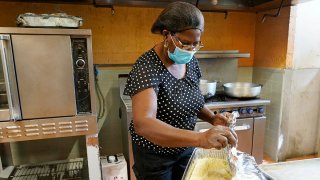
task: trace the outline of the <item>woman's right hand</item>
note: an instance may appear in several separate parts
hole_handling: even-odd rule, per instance
[[[215,126],[208,130],[202,133],[201,132],[200,147],[207,149],[213,148],[220,149],[225,147],[229,144],[233,145],[231,146],[236,146],[237,142],[237,136],[234,131],[230,130],[230,128],[228,127],[222,126],[218,125],[220,126]]]

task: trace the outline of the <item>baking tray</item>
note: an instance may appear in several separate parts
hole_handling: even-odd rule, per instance
[[[315,159],[300,160],[294,161],[284,162],[269,164],[265,164],[259,165],[260,170],[268,177],[271,179],[276,180],[320,180],[320,158],[313,158]]]
[[[193,171],[195,160],[197,159],[210,158],[208,157],[213,158],[222,159],[227,161],[229,165],[233,176],[235,175],[236,171],[236,169],[235,164],[234,164],[230,161],[230,157],[228,148],[224,148],[220,150],[216,149],[209,149],[195,148],[191,157],[188,163],[185,171],[183,175],[182,180],[189,180],[191,175]]]
[[[16,22],[18,26],[25,27],[37,27],[56,28],[79,28],[83,23],[83,19],[82,17],[74,16],[69,15],[65,13],[42,14],[29,13],[24,13],[26,14],[21,14],[17,17],[17,21]]]

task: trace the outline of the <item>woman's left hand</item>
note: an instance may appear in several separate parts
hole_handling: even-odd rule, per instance
[[[221,125],[224,126],[228,126],[228,124],[229,118],[232,114],[228,112],[224,112],[226,113],[222,113],[214,115],[213,119],[211,124],[215,126]]]

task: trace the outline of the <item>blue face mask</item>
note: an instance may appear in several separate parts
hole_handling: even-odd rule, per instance
[[[189,63],[196,51],[190,51],[184,50],[176,46],[174,51],[172,54],[168,49],[168,54],[169,58],[177,64],[184,64]]]

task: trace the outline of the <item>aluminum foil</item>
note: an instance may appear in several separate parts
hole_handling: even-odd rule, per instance
[[[54,27],[75,28],[79,28],[83,23],[83,18],[81,17],[68,15],[65,13],[44,14],[25,13],[19,15],[16,22],[18,26],[27,27]]]
[[[254,157],[253,157],[248,154],[238,151],[236,153],[236,159],[237,157],[236,164],[236,175],[234,178],[234,180],[268,180],[270,179],[266,177],[258,167],[257,163],[255,161]]]
[[[189,180],[193,170],[194,164],[196,159],[209,158],[213,158],[226,160],[228,162],[232,175],[232,180],[269,180],[262,172],[258,167],[255,161],[254,157],[250,156],[250,155],[237,150],[235,147],[228,146],[220,150],[214,149],[208,149],[196,148],[193,153],[189,161],[186,169],[183,176],[182,180]],[[229,128],[233,131],[236,124],[236,120],[239,116],[239,112],[235,111],[228,117],[229,119],[228,124]]]
[[[196,148],[191,157],[188,164],[183,176],[182,180],[188,180],[193,169],[191,169],[192,165],[196,159],[201,158],[211,157],[228,160],[233,176],[232,180],[269,180],[261,171],[255,161],[254,157],[253,157],[248,154],[233,149],[232,156],[231,158],[229,154],[228,155],[228,150],[224,149],[220,150],[213,149],[207,150],[199,148]]]

